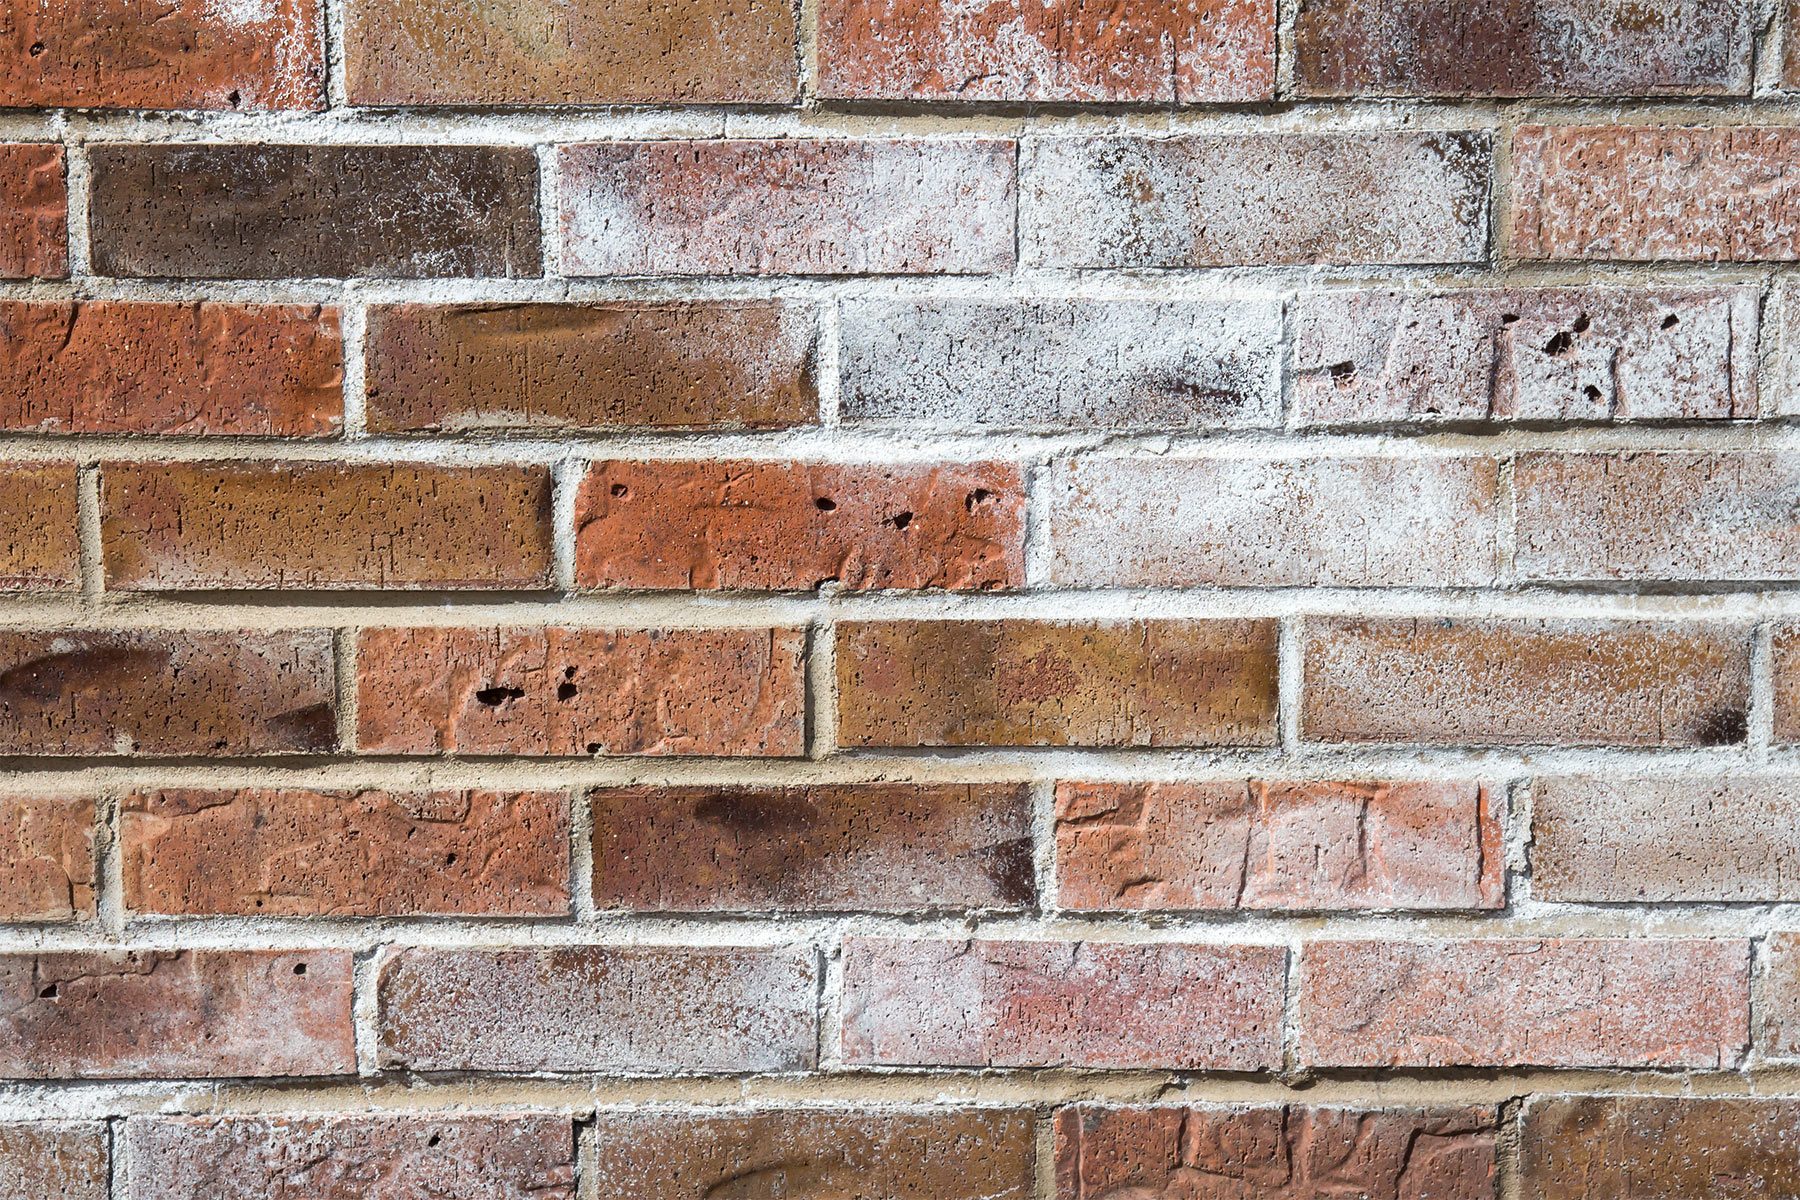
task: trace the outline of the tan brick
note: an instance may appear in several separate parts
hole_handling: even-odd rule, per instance
[[[0,798],[0,920],[51,922],[93,917],[95,910],[96,854],[96,804],[92,797],[45,798],[16,796]]]
[[[1774,740],[1779,743],[1800,742],[1800,625],[1792,621],[1778,621],[1773,624],[1770,636],[1771,646],[1770,665],[1773,697],[1772,714]]]
[[[1295,73],[1302,95],[1487,96],[1743,95],[1749,92],[1755,23],[1751,4],[1738,0],[1658,0],[1650,5],[1631,0],[1500,0],[1474,7],[1445,0],[1403,0],[1399,4],[1360,0],[1311,0],[1298,12],[1295,27]]]
[[[1762,1056],[1779,1060],[1800,1059],[1800,932],[1775,932],[1764,939],[1764,961],[1758,986],[1756,1001],[1758,1024],[1756,1035],[1757,1046]]]
[[[0,1077],[16,1079],[94,1079],[322,1076],[355,1072],[351,1006],[352,955],[348,951],[307,949],[274,951],[210,950],[81,951],[0,954]]]
[[[1732,626],[1683,622],[1570,620],[1311,618],[1304,634],[1303,736],[1316,741],[1480,745],[1580,745],[1685,746],[1737,744],[1746,737],[1749,682],[1749,631]]]
[[[351,104],[466,105],[588,105],[641,103],[780,103],[792,100],[798,87],[794,9],[780,0],[714,0],[704,5],[663,5],[640,0],[515,0],[503,5],[471,5],[434,0],[351,0],[346,9],[345,47],[348,97]]]
[[[568,801],[562,792],[503,793],[483,790],[398,792],[368,789],[332,792],[246,788],[233,790],[174,789],[128,795],[121,803],[121,852],[125,903],[131,911],[167,914],[360,917],[432,914],[561,915],[569,910]]]
[[[929,1112],[872,1112],[796,1109],[714,1115],[678,1113],[601,1113],[597,1122],[596,1200],[701,1200],[739,1194],[748,1179],[773,1189],[772,1195],[883,1197],[893,1200],[1032,1200],[1035,1126],[1031,1113],[1020,1110],[937,1109]]]
[[[819,14],[819,89],[822,96],[841,99],[1036,102],[1145,102],[1178,103],[1269,100],[1275,95],[1275,7],[1266,0],[1136,0],[1094,8],[1072,0],[1045,4],[998,0],[967,7],[941,0],[826,0]]]
[[[658,304],[616,302],[592,305],[378,306],[368,312],[367,427],[376,432],[507,429],[712,428],[770,428],[809,424],[817,419],[818,403],[814,371],[815,316],[807,306],[761,301]]]
[[[1020,216],[1022,259],[1029,265],[1060,268],[1145,268],[1269,264],[1461,263],[1485,260],[1491,147],[1487,135],[1476,132],[1159,136],[1043,137],[1025,142],[1021,160]]]
[[[215,756],[325,752],[337,747],[332,638],[325,629],[282,632],[152,630],[0,631],[0,751],[11,754],[62,755],[142,754]]]
[[[1273,946],[1096,943],[1087,941],[914,940],[852,936],[844,940],[842,1058],[851,1065],[1123,1068],[1255,1071],[1279,1065],[1286,952]]]
[[[1789,168],[1800,156],[1800,129],[1771,127],[1680,128],[1659,126],[1524,126],[1514,135],[1513,149],[1515,202],[1510,249],[1520,258],[1546,260],[1645,261],[1789,261],[1800,258],[1800,172]]]
[[[1035,898],[1030,793],[1026,785],[897,784],[876,783],[778,787],[635,787],[599,789],[591,793],[594,901],[598,908],[661,911],[792,910],[797,911],[907,911],[937,909],[1022,908]]]
[[[652,1074],[694,1072],[758,1072],[806,1070],[816,1064],[816,963],[808,947],[567,946],[545,949],[400,949],[387,952],[379,972],[379,1034],[382,1065],[418,1071],[536,1071]]]
[[[1370,1109],[1293,1105],[1248,1108],[1176,1107],[1171,1106],[1111,1108],[1086,1103],[1057,1110],[1055,1126],[1057,1200],[1099,1200],[1120,1195],[1142,1200],[1313,1200],[1328,1196],[1405,1197],[1412,1200],[1496,1200],[1496,1114],[1489,1108]]]
[[[368,752],[558,755],[602,754],[798,756],[804,749],[803,631],[796,628],[647,631],[547,628],[380,628],[363,631],[358,643],[358,746]]]
[[[1498,908],[1503,902],[1501,826],[1486,787],[1476,782],[1307,783],[1252,780],[1199,783],[1060,783],[1056,791],[1058,903],[1065,908],[1092,910],[1314,910]]]
[[[102,471],[102,548],[108,586],[128,591],[219,588],[545,588],[552,584],[552,479],[547,466],[448,467],[426,464],[342,464],[277,462],[133,462],[105,464]]]
[[[743,460],[595,462],[581,484],[575,507],[575,581],[582,587],[655,589],[804,590],[834,583],[847,590],[900,589],[998,590],[1023,586],[1025,490],[1019,467],[1003,463],[876,465]]]
[[[563,267],[572,275],[848,274],[897,273],[957,274],[1002,271],[1014,265],[1014,143],[997,139],[864,140],[781,139],[627,142],[564,145],[561,149]]]
[[[836,643],[840,745],[884,747],[1074,745],[1103,746],[1266,745],[1275,741],[1277,631],[1274,622],[1260,620],[1068,622],[1025,620],[923,620],[885,623],[853,622],[839,624]]]
[[[109,1159],[106,1127],[98,1123],[67,1123],[33,1122],[0,1124],[0,1194],[25,1200],[108,1200]]]
[[[1580,421],[1721,420],[1757,415],[1757,297],[1753,288],[1660,289],[1468,289],[1436,294],[1350,290],[1304,293],[1294,302],[1294,410],[1302,425],[1341,425],[1499,421]]]
[[[130,1200],[267,1200],[290,1196],[340,1200],[574,1200],[575,1138],[569,1118],[544,1115],[357,1115],[351,1116],[140,1116],[125,1121],[123,1156]]]
[[[261,110],[325,108],[323,31],[318,0],[263,0],[259,3],[221,4],[211,0],[163,0],[151,6],[128,0],[59,0],[52,4],[13,4],[0,19],[0,107]]]
[[[67,232],[67,198],[63,149],[60,145],[38,144],[0,145],[0,279],[31,278],[66,278],[68,271]]]
[[[80,575],[77,518],[77,470],[73,464],[27,463],[0,464],[0,590],[74,590]]]
[[[1057,463],[1048,479],[1051,582],[1073,587],[1316,586],[1480,586],[1494,583],[1498,567],[1497,517],[1498,465],[1491,457],[1461,456],[1420,458],[1080,458]]]
[[[1732,1067],[1747,1043],[1749,1015],[1748,945],[1741,940],[1587,938],[1311,942],[1302,951],[1296,1015],[1300,1061],[1322,1067]]]
[[[1800,1194],[1800,1163],[1792,1149],[1800,1124],[1800,1105],[1790,1098],[1716,1098],[1643,1096],[1538,1096],[1527,1099],[1522,1123],[1520,1195],[1529,1200],[1558,1200],[1579,1195],[1584,1200],[1732,1200]]]

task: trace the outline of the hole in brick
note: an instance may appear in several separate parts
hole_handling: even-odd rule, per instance
[[[498,706],[511,700],[522,698],[524,694],[523,689],[507,686],[494,686],[478,690],[475,694],[477,701],[486,706]]]
[[[825,512],[835,511],[837,506],[834,501],[827,497],[817,497],[814,501],[815,507],[819,510]]]
[[[559,701],[567,701],[575,697],[578,693],[578,688],[574,683],[564,682],[557,686],[556,696]]]
[[[304,976],[307,972],[307,963],[298,963],[293,968],[293,974],[296,976]]]
[[[1597,386],[1590,384],[1583,388],[1583,397],[1590,402],[1597,402],[1602,398],[1602,394],[1600,390]]]
[[[587,753],[591,755],[600,753],[603,747],[601,743],[595,742],[588,742],[585,748]]]
[[[910,525],[913,519],[913,514],[910,512],[902,512],[892,517],[890,522],[896,530],[903,531]]]
[[[53,983],[43,988],[39,993],[39,998],[46,999],[56,999],[60,996],[59,984]]]
[[[1674,328],[1680,323],[1677,314],[1671,313],[1665,317],[1661,323],[1661,329],[1666,330]]]
[[[1515,324],[1520,320],[1520,315],[1516,313],[1507,313],[1502,315],[1502,325],[1509,326]]]
[[[1578,334],[1586,332],[1590,326],[1590,322],[1585,313],[1579,313],[1572,326],[1573,333]]]
[[[1334,381],[1343,382],[1351,380],[1355,374],[1355,368],[1353,363],[1345,361],[1330,365],[1328,369],[1330,376]]]
[[[434,1148],[441,1144],[441,1135],[437,1133],[432,1133],[427,1140],[427,1146]]]
[[[458,860],[458,855],[454,852],[449,852],[445,858],[445,866],[454,866]]]
[[[46,46],[40,42],[33,42],[29,48],[29,54],[33,57],[41,56],[45,52]]]
[[[234,89],[228,93],[227,99],[232,108],[236,108],[240,106],[242,101],[241,91]]]
[[[1558,331],[1545,345],[1544,349],[1547,354],[1554,356],[1561,356],[1566,354],[1572,349],[1573,341],[1573,335],[1568,331]]]
[[[990,490],[983,488],[976,488],[968,494],[965,503],[966,510],[972,512],[980,505],[987,503],[993,499],[993,494]]]
[[[612,497],[619,498],[625,498],[629,496],[630,490],[626,484],[620,483],[613,483],[609,489]]]

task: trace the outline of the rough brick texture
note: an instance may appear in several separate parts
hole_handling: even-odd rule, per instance
[[[54,144],[0,145],[0,279],[61,278],[67,274],[67,199],[64,150]]]
[[[0,1191],[9,1196],[43,1198],[47,1200],[107,1200],[109,1159],[106,1127],[97,1123],[21,1122],[0,1124]]]
[[[1449,909],[1496,908],[1502,903],[1501,824],[1486,788],[1476,783],[1298,783],[1236,781],[1186,784],[1063,783],[1057,787],[1055,809],[1059,904],[1072,909],[1158,911],[1260,909],[1274,910]]]
[[[1770,636],[1773,685],[1773,736],[1777,742],[1788,743],[1800,742],[1800,625],[1789,620],[1773,624]]]
[[[640,787],[595,790],[588,797],[593,820],[593,899],[599,909],[653,911],[907,911],[941,909],[1017,909],[1030,905],[1035,890],[1029,790],[1019,785],[846,784],[788,788]]]
[[[1765,959],[1757,995],[1758,1028],[1756,1034],[1758,1051],[1772,1059],[1789,1060],[1800,1058],[1800,932],[1782,931],[1767,937],[1764,947]]]
[[[96,860],[96,803],[91,797],[6,797],[0,800],[0,920],[23,922],[63,921],[92,916],[95,910]]]
[[[1529,1200],[1579,1195],[1592,1200],[1623,1200],[1651,1194],[1664,1200],[1697,1200],[1793,1194],[1800,1190],[1800,1169],[1792,1150],[1796,1128],[1800,1128],[1800,1107],[1793,1099],[1637,1097],[1625,1096],[1553,1097],[1531,1099],[1523,1115],[1521,1194]]]
[[[77,471],[73,464],[0,463],[0,590],[71,590],[79,579],[79,549],[77,531]]]

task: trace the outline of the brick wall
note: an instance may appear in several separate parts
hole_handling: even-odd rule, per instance
[[[1762,1200],[1800,1187],[1800,274],[1800,21],[1765,0],[804,0],[0,0],[0,1196],[25,1200],[1318,1200]]]

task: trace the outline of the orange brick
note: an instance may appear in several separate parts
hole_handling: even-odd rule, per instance
[[[56,798],[0,797],[0,921],[63,921],[94,916],[96,872],[96,804],[91,797]]]
[[[63,148],[58,145],[0,145],[0,279],[31,278],[65,278],[68,271],[67,232],[67,199]]]

